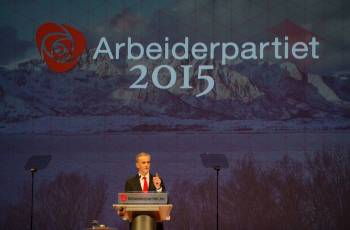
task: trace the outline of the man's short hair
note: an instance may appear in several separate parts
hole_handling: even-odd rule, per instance
[[[137,154],[135,158],[136,162],[137,162],[139,157],[143,156],[147,156],[151,157],[151,155],[149,153],[145,152],[141,152]]]

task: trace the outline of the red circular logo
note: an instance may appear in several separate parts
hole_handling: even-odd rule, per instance
[[[60,73],[70,70],[76,66],[78,62],[80,57],[86,48],[86,41],[83,34],[79,31],[71,26],[64,24],[60,25],[52,22],[49,22],[44,24],[39,27],[36,33],[36,44],[41,56],[46,63],[49,69],[52,71]]]
[[[120,194],[120,201],[123,202],[127,201],[128,200],[128,196],[125,194]]]

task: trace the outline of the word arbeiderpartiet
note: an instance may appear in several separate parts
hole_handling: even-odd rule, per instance
[[[220,53],[221,57],[219,57],[224,66],[228,60],[233,60],[237,58],[245,60],[263,59],[267,49],[274,54],[274,58],[279,60],[292,58],[301,60],[306,58],[319,59],[317,52],[317,48],[320,44],[315,37],[312,37],[309,42],[300,41],[289,44],[287,35],[282,42],[277,36],[272,42],[261,42],[257,43],[251,42],[245,42],[241,44],[238,44],[234,42],[212,42],[208,45],[202,42],[196,42],[191,45],[187,36],[183,42],[177,42],[173,44],[169,44],[169,38],[165,37],[163,45],[157,42],[151,42],[145,46],[141,43],[132,41],[132,40],[129,36],[126,43],[115,43],[114,55],[106,38],[102,36],[93,56],[94,60],[101,54],[107,54],[110,59],[119,59],[121,50],[125,49],[128,60],[137,60],[141,59],[145,56],[149,59],[153,60],[162,59],[169,59],[170,55],[177,60],[188,60],[190,53],[193,58],[199,60],[208,58],[213,59],[215,58],[215,54]]]

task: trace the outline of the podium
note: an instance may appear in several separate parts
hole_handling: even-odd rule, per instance
[[[152,230],[156,229],[156,223],[161,223],[166,221],[170,221],[170,215],[173,205],[167,203],[167,193],[148,193],[139,192],[135,193],[118,193],[118,204],[114,204],[113,207],[117,212],[122,219],[131,223],[131,230]]]

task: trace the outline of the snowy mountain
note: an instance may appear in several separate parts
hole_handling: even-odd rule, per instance
[[[242,126],[254,129],[258,121],[270,121],[277,122],[284,127],[296,121],[302,122],[304,128],[315,121],[322,123],[337,123],[337,127],[344,128],[343,121],[348,121],[350,116],[350,104],[349,75],[343,73],[342,77],[332,76],[322,76],[314,74],[301,72],[293,63],[274,64],[265,62],[238,62],[234,64],[223,66],[217,61],[195,60],[184,62],[172,59],[162,62],[173,66],[177,73],[176,85],[168,90],[162,90],[153,86],[148,75],[149,86],[146,90],[132,89],[128,88],[138,77],[137,73],[127,71],[131,67],[141,63],[147,66],[149,73],[161,63],[145,59],[135,62],[119,63],[104,57],[100,57],[96,60],[92,60],[93,50],[89,50],[82,56],[78,65],[74,70],[64,74],[57,74],[50,72],[41,60],[34,59],[18,64],[16,69],[0,68],[0,121],[4,132],[8,132],[9,128],[20,123],[51,118],[51,124],[60,119],[87,119],[93,117],[104,119],[108,117],[114,117],[113,123],[118,123],[114,130],[132,130],[136,127],[146,127],[151,123],[151,127],[162,126],[175,128],[179,130],[192,129],[198,129],[210,130],[214,122],[221,130],[228,123],[242,124],[249,120],[247,125]],[[208,73],[215,78],[215,88],[207,95],[200,97],[194,97],[207,86],[196,79],[197,71],[193,71],[190,82],[193,89],[181,89],[183,72],[181,65],[190,64],[196,67],[201,64],[213,64],[214,69]],[[165,82],[169,79],[165,76],[160,80]],[[123,122],[118,120],[123,116]]]

